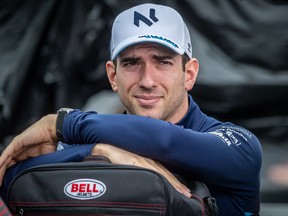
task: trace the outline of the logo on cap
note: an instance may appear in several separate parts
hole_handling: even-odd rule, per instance
[[[155,15],[155,9],[151,8],[149,14],[150,19],[136,11],[134,11],[134,23],[138,28],[139,26],[139,24],[140,20],[149,26],[150,26],[154,23],[158,21],[157,17]]]
[[[164,38],[160,36],[152,35],[143,35],[138,37],[139,38],[150,38],[166,42],[170,44],[176,48],[178,48],[178,45],[176,44],[172,41],[168,39]]]

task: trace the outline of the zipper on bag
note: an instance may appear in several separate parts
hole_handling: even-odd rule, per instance
[[[92,214],[96,216],[98,215],[102,215],[104,214],[108,216],[109,215],[130,216],[134,215],[141,216],[147,216],[145,215],[154,216],[164,216],[165,214],[166,213],[162,210],[150,209],[140,209],[118,208],[113,207],[115,208],[83,207],[54,207],[50,206],[52,207],[20,207],[16,208],[16,212],[21,216],[28,215],[39,215],[41,212],[41,215],[75,215],[90,215]]]

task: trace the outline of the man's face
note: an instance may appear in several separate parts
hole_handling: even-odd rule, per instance
[[[118,57],[116,67],[111,61],[109,66],[106,65],[107,73],[113,90],[117,92],[128,114],[132,114],[150,117],[176,123],[184,116],[188,109],[188,103],[187,90],[191,90],[191,74],[183,71],[182,56],[177,54],[162,46],[154,43],[147,43],[143,44],[139,44],[126,48]],[[193,85],[196,78],[195,76],[194,78]]]

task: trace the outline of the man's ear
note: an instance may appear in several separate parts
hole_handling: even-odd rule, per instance
[[[188,92],[189,91],[193,88],[196,81],[199,69],[199,64],[197,59],[195,58],[191,58],[185,65],[185,88]]]
[[[111,87],[114,92],[117,92],[118,88],[117,89],[116,76],[116,65],[111,61],[107,61],[106,66],[106,71],[108,79],[110,83]]]

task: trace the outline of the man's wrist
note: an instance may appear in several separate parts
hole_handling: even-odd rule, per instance
[[[58,139],[56,135],[56,130],[55,123],[56,125],[57,114],[50,114],[42,118],[45,122],[48,122],[48,131],[50,139],[55,143],[59,142],[58,141]]]

